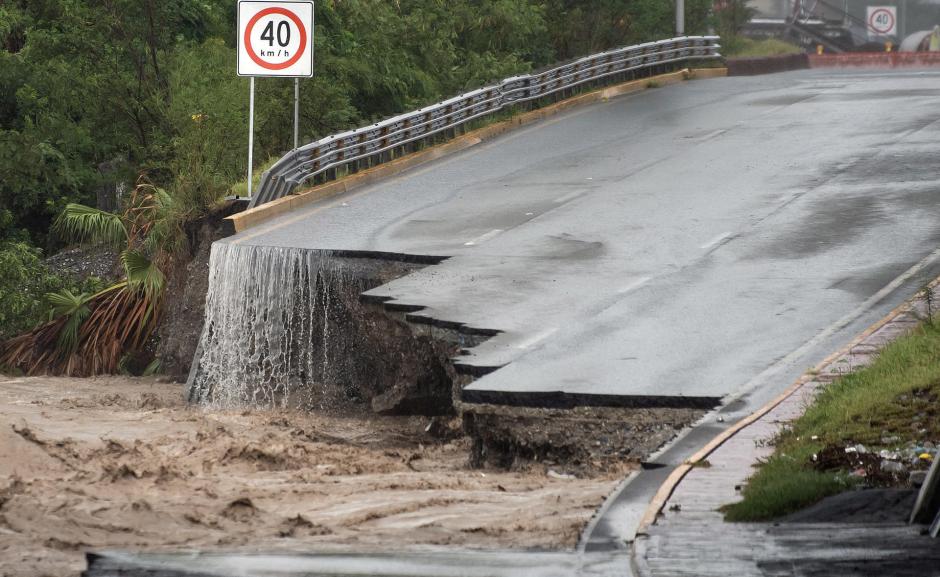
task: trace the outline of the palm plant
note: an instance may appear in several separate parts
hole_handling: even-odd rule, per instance
[[[143,350],[157,326],[162,305],[166,279],[163,269],[171,264],[174,254],[181,249],[184,237],[180,223],[181,219],[170,195],[141,178],[125,202],[121,213],[111,213],[79,204],[68,204],[56,222],[53,229],[67,240],[85,245],[106,245],[120,251],[120,260],[124,270],[123,280],[93,295],[79,294],[63,291],[45,295],[51,306],[50,321],[25,334],[0,344],[0,365],[18,368],[27,374],[47,373],[83,376],[117,372],[127,354],[138,354]]]

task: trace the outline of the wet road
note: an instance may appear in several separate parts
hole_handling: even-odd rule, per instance
[[[502,332],[458,360],[480,370],[502,367],[473,382],[467,392],[613,394],[644,404],[714,404],[755,390],[753,403],[786,386],[797,375],[910,294],[938,269],[936,249],[940,244],[940,163],[936,162],[940,131],[940,72],[836,72],[829,70],[695,81],[647,91],[568,112],[392,179],[290,214],[227,240],[249,244],[452,257],[370,292],[398,303],[426,307],[416,314]]]

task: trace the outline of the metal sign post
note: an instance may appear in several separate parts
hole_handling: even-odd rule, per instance
[[[314,4],[312,0],[282,0],[276,1],[238,0],[238,75],[250,77],[248,165],[248,198],[252,198],[255,77],[283,77],[294,78],[294,148],[299,148],[299,78],[313,76],[313,58]]]
[[[251,76],[250,81],[249,112],[249,132],[248,155],[247,184],[247,195],[248,199],[252,199],[253,175],[253,152],[254,130],[255,87],[255,78]]]
[[[299,114],[300,92],[300,79],[295,77],[294,86],[294,144],[293,148],[296,150],[299,146]]]
[[[685,4],[684,0],[676,0],[676,20],[675,18],[676,34],[678,36],[683,36],[685,33]]]

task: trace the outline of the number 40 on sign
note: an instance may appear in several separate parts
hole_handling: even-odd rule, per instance
[[[243,76],[268,77],[310,77],[313,73],[313,1],[267,1],[241,0],[238,5],[238,75]]]

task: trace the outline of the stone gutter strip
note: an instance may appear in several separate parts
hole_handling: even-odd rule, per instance
[[[887,315],[868,328],[842,349],[830,355],[811,370],[803,375],[782,394],[720,434],[673,471],[654,496],[637,530],[637,535],[645,535],[654,523],[679,484],[690,472],[731,439],[749,427],[761,421],[772,421],[764,417],[786,402],[794,400],[799,403],[812,399],[812,395],[820,384],[831,381],[853,370],[867,365],[884,346],[907,333],[920,322],[916,315],[920,308],[926,308],[921,293],[898,306]],[[746,479],[756,458],[742,460],[742,480]],[[940,277],[928,284],[930,290],[940,285]],[[806,408],[798,405],[794,418],[802,414]],[[753,457],[757,457],[756,447],[751,444]],[[777,428],[777,423],[774,419],[772,427]]]
[[[727,76],[727,68],[702,68],[698,69],[686,69],[675,72],[631,81],[607,87],[567,99],[470,132],[445,143],[404,156],[400,158],[321,185],[316,186],[228,217],[225,226],[232,235],[309,204],[345,193],[365,185],[398,175],[405,171],[474,146],[517,128],[554,115],[572,108],[602,101],[618,96],[640,92],[654,84],[660,86],[675,84],[688,79],[702,79]]]
[[[792,54],[762,57],[734,58],[727,58],[727,76],[748,76],[782,72],[810,68],[909,68],[914,69],[923,68],[940,67],[940,53],[920,52],[870,52],[866,53],[816,54]]]
[[[809,55],[809,68],[840,68],[851,67],[874,68],[923,68],[940,66],[940,53],[932,52],[874,52],[870,53],[845,53],[835,54]]]

